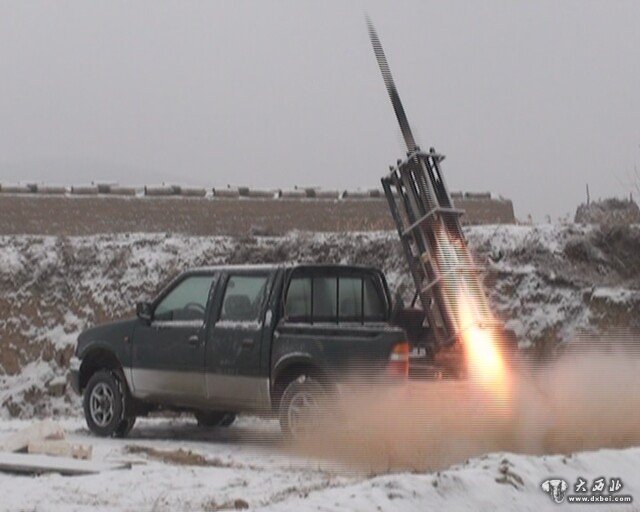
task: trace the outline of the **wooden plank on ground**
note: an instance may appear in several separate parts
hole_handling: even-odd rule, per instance
[[[104,463],[43,455],[15,453],[0,453],[0,471],[8,472],[32,474],[55,473],[70,476],[88,475],[95,474],[105,471],[130,468],[130,465],[125,463],[115,464]]]

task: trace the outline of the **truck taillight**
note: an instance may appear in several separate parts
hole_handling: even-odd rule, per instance
[[[389,357],[389,362],[387,368],[387,372],[390,376],[407,378],[409,373],[409,345],[406,341],[395,345],[393,348]]]

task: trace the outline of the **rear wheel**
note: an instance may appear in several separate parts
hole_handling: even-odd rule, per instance
[[[120,424],[116,430],[114,436],[116,437],[123,438],[128,436],[136,422],[136,417],[129,417],[124,419]]]
[[[229,427],[235,420],[236,416],[235,413],[214,411],[196,411],[195,416],[199,426],[204,427]]]
[[[326,394],[321,384],[314,379],[306,375],[301,375],[288,384],[284,392],[280,403],[279,416],[282,432],[286,439],[294,441],[301,439],[319,431],[321,426],[321,420],[326,412]]]
[[[95,434],[102,437],[125,437],[131,430],[135,422],[135,416],[127,413],[131,408],[131,399],[121,373],[108,370],[100,370],[93,374],[86,386],[83,397],[83,403],[86,422],[90,430]]]

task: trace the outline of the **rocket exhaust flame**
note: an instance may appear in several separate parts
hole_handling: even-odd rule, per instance
[[[461,336],[465,349],[469,372],[469,376],[482,388],[492,393],[496,401],[505,401],[508,397],[508,372],[502,355],[497,346],[494,334],[490,328],[482,327],[475,319],[473,302],[467,295],[462,294],[459,299],[460,322],[462,326]]]
[[[497,402],[504,402],[508,397],[508,374],[503,355],[498,347],[497,334],[493,328],[496,324],[489,307],[481,284],[476,273],[472,257],[463,241],[452,238],[444,227],[437,231],[438,249],[437,257],[441,268],[449,270],[443,280],[444,295],[447,299],[447,306],[457,320],[457,328],[464,348],[469,375],[480,386],[491,393]],[[468,271],[455,272],[455,268],[472,269]]]

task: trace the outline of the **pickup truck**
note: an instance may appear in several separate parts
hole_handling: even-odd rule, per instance
[[[313,419],[318,417],[318,406],[352,375],[367,379],[402,379],[408,375],[409,347],[404,330],[391,324],[391,301],[386,279],[381,271],[370,267],[337,265],[280,265],[221,266],[192,269],[179,275],[151,302],[137,303],[137,318],[112,323],[88,329],[79,335],[70,370],[72,387],[83,396],[83,407],[88,428],[97,435],[124,437],[129,433],[137,417],[161,409],[192,412],[201,426],[229,426],[239,412],[278,415],[284,436],[294,438],[308,429]]]

